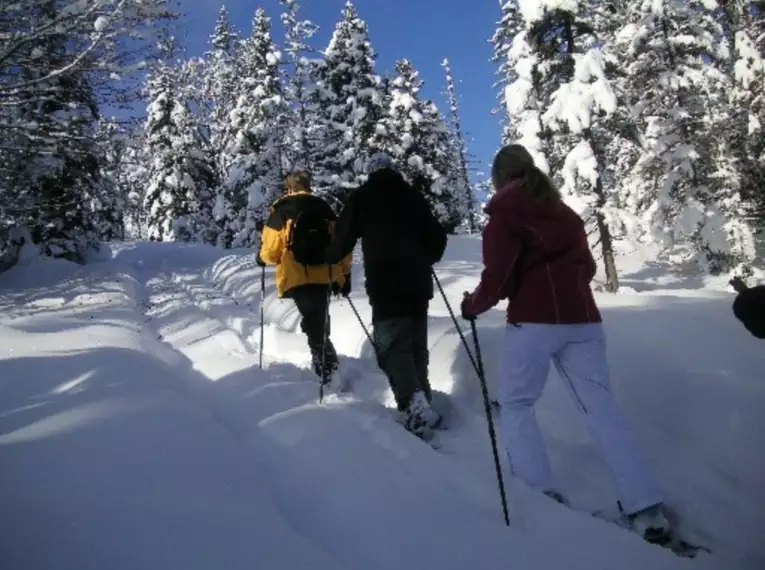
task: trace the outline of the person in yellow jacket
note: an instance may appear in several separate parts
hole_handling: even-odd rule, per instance
[[[260,250],[257,259],[259,266],[276,265],[276,287],[279,298],[292,298],[301,316],[301,329],[307,338],[312,357],[313,368],[324,384],[329,383],[339,364],[336,350],[330,339],[330,325],[328,308],[331,294],[348,296],[351,289],[351,273],[352,253],[334,265],[325,264],[325,249],[332,237],[337,217],[326,201],[312,194],[309,175],[304,172],[295,172],[285,178],[285,195],[272,204],[269,217],[263,227]]]

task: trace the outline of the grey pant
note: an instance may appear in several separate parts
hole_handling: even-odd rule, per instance
[[[377,319],[373,320],[373,334],[378,353],[378,364],[387,376],[399,409],[403,411],[408,407],[414,392],[423,391],[429,401],[431,398],[431,390],[428,376],[429,354],[427,342],[427,314],[417,316]]]

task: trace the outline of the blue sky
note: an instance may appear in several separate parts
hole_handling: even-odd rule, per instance
[[[391,70],[396,59],[408,58],[419,72],[424,83],[423,96],[433,99],[443,111],[447,111],[444,75],[441,65],[444,58],[450,58],[460,100],[463,127],[469,138],[469,150],[476,160],[474,167],[484,169],[499,145],[500,129],[496,116],[489,114],[496,103],[495,92],[491,87],[494,81],[494,66],[489,62],[491,47],[488,42],[499,18],[499,4],[497,0],[356,0],[355,5],[369,26],[371,41],[377,53],[378,74]],[[249,0],[180,0],[186,14],[183,19],[183,32],[179,38],[186,47],[190,55],[199,55],[208,49],[208,41],[221,5],[226,4],[232,22],[242,33],[249,33],[251,20],[257,6],[262,5],[271,17],[277,42],[281,42],[282,34],[279,18],[281,11],[277,0],[264,0],[260,2]],[[302,0],[302,16],[321,27],[313,41],[314,47],[324,50],[346,0]]]

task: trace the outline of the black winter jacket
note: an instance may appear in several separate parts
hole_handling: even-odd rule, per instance
[[[425,197],[410,186],[398,172],[390,169],[382,169],[371,174],[367,182],[351,194],[337,222],[334,239],[327,252],[328,262],[334,263],[352,252],[358,240],[361,239],[367,293],[376,319],[414,315],[425,311],[434,294],[434,287],[431,273],[433,265],[441,260],[445,250],[447,239],[446,233],[431,211]]]
[[[743,288],[739,293],[733,303],[733,312],[736,317],[752,335],[759,339],[765,339],[765,286],[761,285],[750,288]]]

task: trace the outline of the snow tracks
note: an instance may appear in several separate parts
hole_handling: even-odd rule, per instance
[[[0,512],[0,566],[5,570],[101,569],[130,570],[157,568],[182,569],[320,568],[330,570],[348,568],[293,528],[272,496],[256,459],[211,419],[209,411],[178,392],[179,380],[195,374],[192,362],[164,352],[143,315],[142,285],[128,268],[108,264],[82,268],[41,262],[0,275],[0,447]]]
[[[491,569],[508,562],[520,570],[565,567],[572,570],[621,567],[682,568],[683,561],[601,521],[591,520],[510,484],[512,529],[502,523],[485,429],[463,407],[454,406],[453,430],[444,435],[445,452],[436,451],[398,427],[385,405],[387,388],[372,359],[343,358],[355,382],[352,395],[331,395],[319,406],[317,379],[306,368],[307,352],[291,302],[280,303],[269,288],[265,307],[267,322],[265,371],[258,370],[259,271],[247,255],[228,255],[210,248],[172,244],[139,244],[120,253],[111,261],[42,282],[0,276],[3,344],[7,349],[0,378],[0,460],[4,466],[0,488],[0,566],[11,570],[125,568],[209,569],[358,568],[385,570],[392,568]],[[339,352],[362,355],[365,341],[349,308],[338,303],[331,310]],[[441,350],[451,351],[454,338],[444,342],[449,323],[439,318],[433,336]],[[454,354],[440,351],[435,368],[446,375]]]
[[[308,354],[292,302],[276,300],[269,274],[266,300],[265,371],[258,370],[259,328],[259,269],[248,261],[249,256],[227,255],[214,260],[187,262],[175,255],[144,264],[139,273],[144,286],[147,319],[168,351],[191,363],[185,386],[254,457],[284,515],[296,529],[350,566],[382,570],[396,567],[495,568],[498,560],[512,560],[521,568],[559,566],[563,550],[568,568],[593,568],[618,559],[613,553],[584,547],[597,532],[654,568],[673,568],[678,564],[672,556],[646,548],[640,539],[595,520],[582,522],[576,515],[520,489],[510,488],[515,533],[503,526],[485,426],[480,417],[458,406],[451,408],[452,430],[443,434],[441,451],[436,451],[398,427],[386,406],[387,382],[378,372],[352,311],[341,303],[332,303],[333,339],[342,354],[368,353],[365,359],[342,356],[343,364],[355,383],[351,395],[330,395],[318,406],[318,381],[308,369]],[[451,323],[437,318],[432,335],[442,346]],[[445,375],[453,357],[450,338],[446,352],[434,368]],[[577,538],[550,550],[565,528]],[[558,511],[550,525],[550,508]],[[516,509],[522,498],[525,508]],[[533,530],[533,541],[526,533]]]

